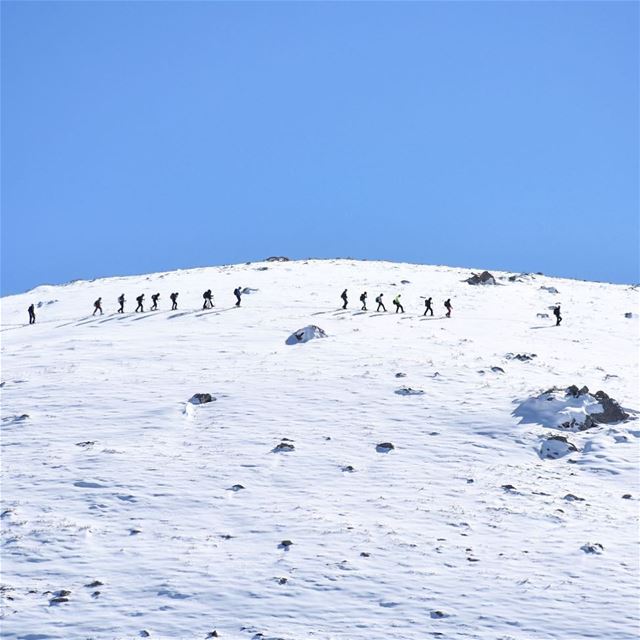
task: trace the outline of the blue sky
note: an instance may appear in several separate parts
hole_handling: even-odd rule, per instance
[[[262,259],[273,254],[295,258],[343,256],[524,271],[616,282],[638,281],[639,137],[638,3],[632,2],[219,3],[211,2],[4,2],[2,10],[2,292],[9,295],[43,283]]]

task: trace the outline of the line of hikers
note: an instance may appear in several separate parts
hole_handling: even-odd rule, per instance
[[[211,289],[209,289],[203,293],[204,302],[202,310],[214,308],[213,295]],[[102,300],[102,296],[93,302],[93,317],[98,313],[103,316]],[[144,312],[144,305],[145,293],[136,297],[137,306],[134,312]],[[152,304],[148,310],[153,311],[158,310],[158,302],[160,298],[160,293],[155,293],[151,295]],[[126,301],[124,292],[117,298],[118,306],[117,313],[124,313],[124,305]],[[242,287],[237,287],[233,292],[236,299],[235,307],[240,307],[242,294],[243,292]],[[29,320],[29,324],[35,324],[36,320],[35,307],[32,303],[28,308]],[[169,296],[172,303],[171,310],[173,311],[178,309],[178,292],[172,292]]]
[[[405,311],[401,301],[401,294],[397,294],[393,301],[395,308],[395,313],[404,313]],[[383,293],[380,293],[375,299],[377,306],[376,312],[387,311],[383,301]],[[425,299],[425,308],[423,316],[429,315],[433,316],[432,298],[430,297]],[[362,304],[361,311],[367,311],[367,300],[368,294],[365,290],[360,296],[359,299]],[[346,288],[340,296],[343,302],[342,310],[346,310],[348,305],[348,291]],[[446,317],[451,317],[452,307],[450,298],[443,303],[446,310]]]
[[[212,290],[208,289],[203,294],[204,303],[202,309],[212,309],[214,305]],[[395,307],[395,313],[404,313],[405,311],[400,299],[402,294],[398,294],[393,300]],[[377,304],[376,312],[387,311],[383,301],[383,292],[374,299]],[[136,298],[137,306],[134,312],[144,312],[144,302],[145,294],[141,294]],[[423,315],[434,315],[431,297],[425,299],[425,307]],[[34,303],[28,306],[29,324],[35,324],[36,320]],[[556,319],[556,326],[560,326],[562,319],[560,305],[553,307],[553,313]],[[233,292],[236,299],[235,307],[241,307],[241,298],[243,291],[241,287],[237,287]],[[100,296],[94,303],[93,316],[97,313],[103,314],[102,300]],[[158,309],[158,302],[160,298],[160,293],[151,294],[152,305],[149,310],[154,311]],[[169,296],[172,303],[171,311],[178,310],[177,303],[179,292],[172,292]],[[125,295],[121,294],[117,299],[119,306],[116,313],[124,313]],[[359,298],[362,304],[361,311],[367,311],[367,292],[364,291]],[[343,302],[342,310],[346,310],[348,305],[348,292],[346,288],[340,296]],[[450,298],[444,301],[446,311],[445,317],[451,318],[452,306]]]

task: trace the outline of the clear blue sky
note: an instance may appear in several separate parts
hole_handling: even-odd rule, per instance
[[[343,256],[528,271],[617,282],[638,281],[639,4],[635,2],[427,2],[421,3],[3,2],[2,7],[2,292],[8,295],[43,283],[262,259],[275,254],[294,258]]]

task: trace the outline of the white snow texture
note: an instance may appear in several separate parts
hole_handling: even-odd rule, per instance
[[[427,638],[502,640],[635,639],[639,632],[638,459],[638,319],[637,288],[528,275],[509,281],[508,274],[493,272],[501,287],[473,287],[464,282],[473,271],[393,262],[311,261],[258,263],[45,286],[2,299],[2,638],[11,639],[205,638],[215,630],[220,638],[238,640],[423,640]],[[574,385],[607,392],[631,415],[624,422],[565,432],[559,426],[570,416],[592,410],[585,399],[538,407],[543,390]],[[406,314],[361,312],[357,297],[366,290],[390,301],[401,292]],[[136,295],[161,292],[158,312],[133,313]],[[314,338],[318,326],[327,334],[297,347],[285,344],[295,331]],[[202,312],[202,291],[212,288],[218,307]],[[562,303],[563,324],[537,316]],[[239,284],[252,290],[237,309],[232,291]],[[433,296],[435,317],[422,317],[425,296]],[[210,394],[215,401],[196,404],[188,401],[197,393]],[[35,303],[38,323],[28,326],[26,309]],[[171,291],[180,291],[178,311],[169,311]],[[119,294],[126,294],[126,314],[115,314]],[[443,300],[452,297],[453,318],[444,318]],[[349,289],[350,308],[343,312],[340,292]],[[99,295],[106,314],[90,316]],[[565,435],[576,451],[557,440],[545,445],[552,436]],[[523,362],[512,356],[534,352],[536,357]]]

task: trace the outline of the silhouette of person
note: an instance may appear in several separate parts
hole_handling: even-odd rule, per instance
[[[378,305],[377,310],[377,312],[379,312],[381,307],[385,313],[387,311],[385,306],[382,300],[383,294],[381,293],[377,296],[375,300]]]
[[[135,310],[135,312],[139,312],[138,311],[142,312],[144,311],[143,306],[144,294],[142,294],[136,298],[138,305]]]
[[[176,292],[170,294],[170,298],[172,302],[172,310],[177,310],[177,298],[179,294]]]
[[[446,317],[451,317],[451,315],[452,307],[450,299],[447,299],[444,303],[444,305],[447,310]]]
[[[213,308],[212,295],[211,289],[208,289],[208,290],[204,292],[203,297],[204,299],[203,310],[209,308]]]
[[[360,295],[360,301],[362,302],[362,306],[361,310],[363,311],[367,311],[366,302],[367,297],[367,293],[366,291]]]
[[[433,315],[432,303],[432,299],[430,296],[429,298],[425,300],[425,310],[423,316],[426,316],[429,311],[432,317]]]
[[[403,307],[400,301],[401,294],[399,294],[394,298],[393,302],[396,307],[396,313],[397,313],[401,310],[402,314],[403,313],[405,312]]]
[[[31,304],[28,308],[29,320],[29,324],[35,324],[36,321],[35,310],[34,304]]]
[[[561,313],[560,305],[558,305],[554,307],[553,312],[556,318],[556,325],[554,326],[559,326],[562,320]]]
[[[241,303],[241,287],[237,287],[233,292],[237,300],[235,304],[236,307],[240,307]]]
[[[101,297],[99,297],[94,303],[94,311],[92,315],[96,315],[95,314],[98,310],[102,316],[103,312],[101,305]]]
[[[124,294],[121,294],[118,298],[117,300],[120,306],[117,312],[120,313],[124,313],[124,308],[125,298]]]
[[[151,298],[153,303],[150,309],[151,310],[157,310],[157,303],[160,296],[159,292],[155,294],[152,294]]]
[[[343,301],[343,306],[342,308],[343,310],[347,308],[348,301],[347,294],[347,289],[345,289],[340,296]]]

